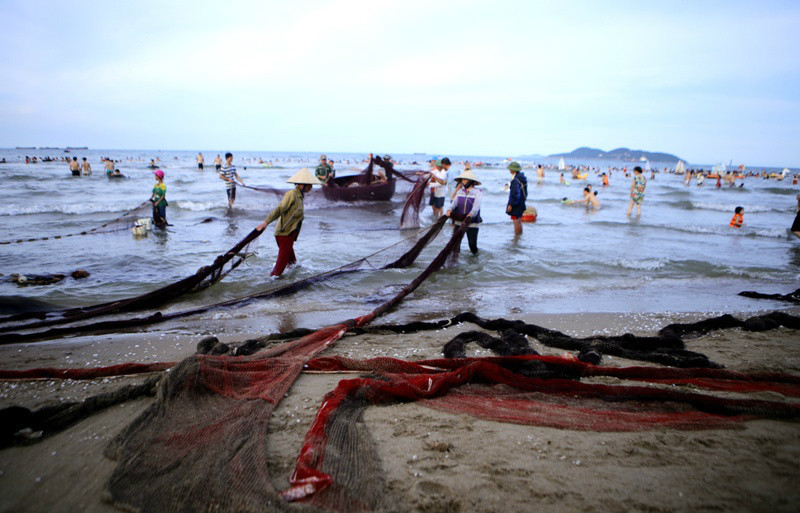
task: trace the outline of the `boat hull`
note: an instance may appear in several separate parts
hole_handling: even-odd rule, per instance
[[[343,186],[334,186],[322,185],[322,191],[324,196],[327,200],[351,202],[356,201],[390,201],[395,193],[396,184],[396,180],[365,185],[347,186],[347,182],[340,183],[338,177],[335,181]]]

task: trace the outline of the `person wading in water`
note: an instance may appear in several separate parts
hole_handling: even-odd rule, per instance
[[[470,169],[468,169],[455,178],[456,181],[460,180],[461,186],[457,190],[451,203],[445,215],[453,220],[455,225],[459,226],[463,223],[467,224],[466,233],[470,250],[474,254],[478,254],[478,248],[477,241],[479,228],[478,224],[482,222],[480,214],[480,209],[482,198],[482,191],[476,187],[480,182]],[[461,249],[457,247],[456,251]]]
[[[286,181],[296,186],[287,192],[280,203],[256,229],[262,231],[271,223],[277,219],[274,235],[279,249],[276,262],[270,276],[280,276],[288,265],[293,265],[296,261],[293,245],[297,238],[304,218],[303,200],[304,194],[310,191],[313,185],[323,185],[307,168],[303,168]]]
[[[507,167],[512,176],[509,192],[509,197],[506,212],[511,218],[514,226],[514,231],[516,238],[522,234],[521,217],[526,208],[527,188],[527,180],[525,176],[521,171],[522,167],[520,163],[516,161],[512,161]]]

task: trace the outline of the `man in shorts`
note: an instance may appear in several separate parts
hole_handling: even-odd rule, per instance
[[[433,166],[430,175],[430,182],[431,192],[429,204],[432,208],[435,220],[442,216],[446,192],[446,184],[447,176],[446,172],[443,168],[443,161],[438,159],[433,162]]]
[[[233,154],[229,152],[225,154],[225,164],[221,169],[219,173],[219,177],[226,182],[226,192],[228,199],[228,209],[230,210],[235,202],[236,194],[236,179],[243,185],[245,185],[243,181],[236,172],[236,169],[232,162],[233,158]]]
[[[202,170],[204,169],[204,156],[201,154],[203,153],[198,153],[198,156],[196,157],[198,170],[199,169]]]

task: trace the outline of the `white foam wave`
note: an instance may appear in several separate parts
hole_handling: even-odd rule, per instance
[[[195,212],[199,212],[211,210],[217,208],[222,208],[226,206],[224,202],[220,201],[208,201],[204,202],[190,201],[178,201],[173,204],[178,208]]]
[[[666,264],[666,260],[662,259],[652,259],[636,260],[624,258],[613,262],[613,265],[628,269],[653,271],[664,268]]]
[[[72,214],[113,213],[121,213],[135,208],[137,204],[105,203],[90,202],[92,203],[81,203],[64,205],[42,204],[26,204],[22,205],[14,204],[4,204],[0,205],[0,216],[9,216],[43,214],[51,213]]]
[[[725,204],[691,201],[692,208],[726,212],[733,212],[736,207],[741,205],[730,203],[732,204]],[[743,205],[746,213],[748,212],[752,213],[757,212],[785,212],[787,208],[778,208],[755,205]]]

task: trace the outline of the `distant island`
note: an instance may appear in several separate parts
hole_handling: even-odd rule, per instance
[[[581,159],[603,159],[635,162],[647,160],[653,162],[660,162],[677,163],[681,159],[675,155],[659,152],[653,152],[641,150],[632,150],[628,148],[618,148],[607,152],[600,149],[585,147],[580,147],[568,153],[562,153],[549,155],[549,157],[559,157]]]

